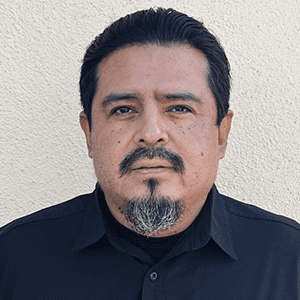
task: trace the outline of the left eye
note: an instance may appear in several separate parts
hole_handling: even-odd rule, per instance
[[[114,114],[122,115],[127,114],[133,111],[132,110],[130,107],[122,106],[124,107],[118,107],[112,110],[111,114],[113,115]]]
[[[183,106],[176,106],[172,108],[168,111],[173,112],[181,112],[179,113],[184,112],[191,112],[192,110],[187,107]]]

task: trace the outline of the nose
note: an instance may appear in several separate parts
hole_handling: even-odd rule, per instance
[[[136,133],[134,139],[136,145],[140,147],[145,146],[147,147],[164,146],[168,143],[169,137],[166,130],[163,118],[157,107],[152,107],[145,110],[140,119]]]

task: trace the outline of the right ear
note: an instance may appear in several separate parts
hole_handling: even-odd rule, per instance
[[[91,133],[89,127],[89,123],[86,114],[82,111],[80,114],[80,123],[81,127],[84,132],[86,137],[86,141],[89,155],[90,158],[92,158],[92,148]]]

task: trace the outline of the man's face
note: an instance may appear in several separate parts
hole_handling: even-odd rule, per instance
[[[184,205],[184,211],[177,224],[173,229],[173,233],[183,230],[188,226],[200,211],[215,180],[219,159],[224,156],[232,117],[231,110],[223,120],[220,127],[216,126],[217,112],[214,96],[207,83],[207,63],[205,57],[200,51],[188,46],[166,46],[146,45],[144,46],[133,46],[121,49],[108,56],[99,66],[99,82],[92,106],[92,129],[90,133],[85,116],[82,112],[82,127],[85,132],[90,156],[93,160],[96,175],[105,195],[109,207],[114,216],[123,224],[130,226],[122,211],[126,201],[148,196],[154,193],[174,201],[179,199]],[[159,148],[158,155],[153,151],[154,159],[147,151]],[[175,156],[181,164],[172,160]],[[143,151],[149,154],[143,157]],[[124,158],[129,156],[129,162]]]

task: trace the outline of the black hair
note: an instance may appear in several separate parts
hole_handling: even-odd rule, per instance
[[[215,36],[210,33],[204,26],[203,23],[171,8],[167,9],[159,8],[155,9],[151,9],[138,11],[121,18],[113,23],[108,27],[99,35],[95,39],[89,46],[84,56],[81,72],[80,83],[80,87],[81,103],[88,120],[91,131],[92,124],[91,113],[93,100],[97,89],[98,81],[98,67],[102,60],[117,50],[129,46],[134,45],[155,44],[161,46],[166,46],[174,44],[185,45],[189,45],[201,51],[206,57],[208,64],[207,80],[210,88],[214,95],[217,107],[217,125],[219,126],[222,120],[227,113],[229,107],[230,85],[230,66],[224,50]]]

